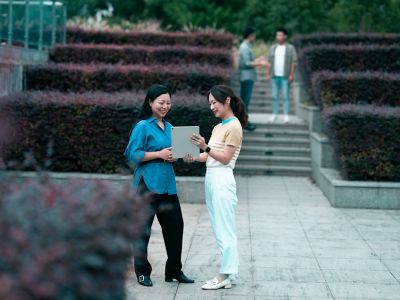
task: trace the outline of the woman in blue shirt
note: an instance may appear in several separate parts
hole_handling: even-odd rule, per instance
[[[177,196],[175,175],[172,163],[174,162],[171,149],[171,131],[172,125],[164,119],[171,107],[171,96],[170,91],[166,86],[157,84],[150,87],[145,98],[139,117],[140,121],[135,126],[131,134],[129,142],[124,154],[129,161],[135,165],[134,178],[134,188],[141,193],[148,191],[154,195],[148,207],[149,215],[141,237],[134,244],[134,265],[139,284],[146,286],[153,286],[150,276],[152,268],[147,258],[147,250],[151,232],[151,227],[156,214],[161,226],[168,257],[165,270],[165,281],[171,282],[175,279],[182,283],[191,283],[195,281],[183,275],[181,260],[183,231],[184,225],[180,204]]]

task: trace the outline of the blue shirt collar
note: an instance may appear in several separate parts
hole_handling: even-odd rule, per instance
[[[157,123],[157,119],[153,116],[150,117],[146,120],[150,123],[155,122],[156,121]],[[162,121],[165,123],[165,122],[164,118]]]
[[[223,125],[228,123],[233,120],[237,118],[234,116],[225,120],[222,120],[221,124]]]

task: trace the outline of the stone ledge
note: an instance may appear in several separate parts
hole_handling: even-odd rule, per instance
[[[177,183],[178,195],[182,203],[205,203],[204,188],[204,177],[187,177],[177,176],[176,179]],[[108,174],[82,173],[47,172],[42,174],[47,176],[51,179],[59,181],[70,180],[98,180],[111,181],[117,184],[131,184],[132,180],[132,175]],[[10,171],[2,171],[0,174],[0,178],[31,179],[37,179],[41,176],[36,172]]]
[[[400,182],[349,181],[343,179],[338,171],[334,169],[320,168],[320,187],[323,192],[330,202],[332,206],[344,208],[359,208],[382,209],[400,209]]]
[[[28,65],[38,63],[46,63],[49,59],[49,55],[47,51],[41,51],[34,49],[27,49],[23,47],[12,46],[6,45],[0,45],[0,56],[4,62],[8,62],[13,64],[22,65]]]

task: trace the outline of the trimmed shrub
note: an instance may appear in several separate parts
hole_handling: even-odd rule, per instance
[[[232,67],[232,51],[227,49],[199,47],[177,46],[131,46],[107,45],[72,44],[57,45],[50,50],[50,60],[57,63],[79,63],[90,64],[94,63],[121,64],[142,64],[146,65],[163,64],[206,64],[227,67]]]
[[[390,108],[368,105],[362,105],[347,104],[327,108],[322,115],[327,127],[327,133],[333,143],[337,158],[342,167],[343,174],[346,179],[353,180],[396,181],[400,181],[400,108]]]
[[[313,72],[324,70],[335,71],[350,71],[354,72],[359,71],[373,71],[396,72],[400,72],[400,45],[353,45],[349,46],[337,45],[322,45],[318,46],[310,46],[300,50],[299,59],[302,69],[306,76],[310,78]]]
[[[0,232],[2,239],[0,246],[0,299],[35,299],[125,299],[125,277],[130,258],[132,241],[140,234],[146,214],[143,204],[135,198],[129,188],[118,188],[111,183],[69,181],[62,184],[50,180],[17,182],[3,179],[0,183]]]
[[[339,72],[321,71],[313,74],[312,81],[312,88],[314,101],[321,107],[332,105],[347,103],[368,104],[395,106],[400,106],[400,74],[391,74],[379,72],[361,72],[347,73]]]
[[[150,46],[173,45],[202,46],[232,49],[235,39],[234,35],[229,33],[215,32],[131,32],[116,30],[92,30],[82,29],[78,27],[67,27],[67,43],[107,44],[130,45],[141,45]]]
[[[36,166],[45,166],[48,170],[64,172],[120,173],[130,172],[123,153],[127,145],[132,127],[137,121],[137,116],[145,95],[141,93],[119,93],[109,94],[100,92],[79,94],[52,92],[26,92],[7,96],[0,101],[1,109],[7,109],[16,122],[18,130],[18,137],[15,143],[8,147],[4,159],[10,169],[32,170]],[[212,129],[218,122],[210,110],[205,96],[185,94],[180,93],[172,96],[172,109],[167,118],[174,126],[199,125],[203,136],[208,140],[211,134]],[[205,166],[194,164],[185,164],[179,162],[175,165],[176,175],[184,175],[199,176],[204,174]],[[27,154],[34,161],[33,166],[24,164]]]
[[[155,65],[151,66],[137,65],[88,65],[66,64],[47,64],[45,65],[31,66],[26,68],[26,81],[27,89],[32,90],[52,90],[82,92],[99,90],[109,92],[115,92],[144,89],[155,83],[169,81],[177,90],[187,90],[191,92],[195,92],[206,93],[213,85],[227,83],[229,82],[231,70],[226,68],[211,66],[189,65],[190,66],[174,65]]]
[[[292,42],[298,49],[313,45],[332,44],[339,45],[362,44],[366,45],[371,44],[389,45],[394,44],[400,44],[400,34],[370,33],[336,33],[328,32],[326,33],[301,34],[293,36]]]

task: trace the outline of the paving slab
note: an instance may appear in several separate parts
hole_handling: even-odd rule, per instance
[[[149,259],[153,266],[152,278],[155,286],[148,288],[138,286],[134,273],[126,281],[127,299],[193,300],[236,299],[240,300],[307,299],[319,300],[326,299],[400,299],[400,212],[387,210],[333,208],[317,187],[308,178],[279,176],[271,177],[256,176],[254,177],[237,177],[239,196],[237,212],[238,241],[240,256],[239,274],[237,283],[233,288],[214,291],[202,291],[201,285],[218,273],[220,256],[211,228],[205,204],[181,203],[185,222],[184,244],[182,259],[184,272],[196,280],[196,284],[165,283],[163,275],[165,263],[167,258],[159,224],[155,219],[149,247]]]

